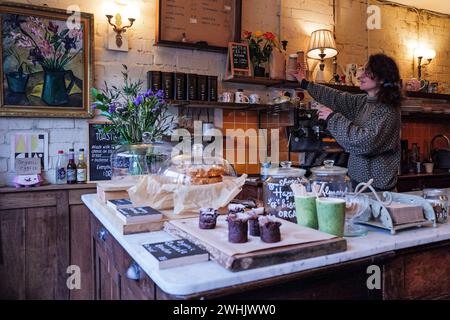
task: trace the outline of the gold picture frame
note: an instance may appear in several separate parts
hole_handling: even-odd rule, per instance
[[[0,116],[7,117],[32,117],[93,118],[90,106],[90,89],[93,84],[94,38],[94,18],[93,14],[45,7],[7,2],[0,4],[0,75],[2,80],[0,91]]]

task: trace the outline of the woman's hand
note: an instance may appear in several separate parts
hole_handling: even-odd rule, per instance
[[[296,78],[299,83],[304,79],[306,78],[306,68],[305,63],[298,63],[297,66],[297,71],[293,71],[289,73],[292,76]]]
[[[322,120],[326,120],[333,111],[333,110],[327,107],[323,106],[322,105],[319,109],[318,107],[318,118]]]

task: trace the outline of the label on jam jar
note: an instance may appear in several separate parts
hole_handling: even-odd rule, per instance
[[[264,203],[265,211],[269,214],[274,215],[282,219],[287,220],[294,223],[298,223],[297,222],[295,207],[294,195],[292,190],[289,186],[293,183],[301,183],[303,179],[298,177],[292,178],[285,177],[287,178],[282,178],[270,180],[265,182],[265,186],[263,194],[264,198]]]

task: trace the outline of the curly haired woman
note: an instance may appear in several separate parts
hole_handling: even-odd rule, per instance
[[[398,169],[400,164],[401,152],[400,144],[401,122],[400,106],[402,99],[399,70],[394,60],[386,55],[382,54],[375,54],[370,56],[368,61],[359,77],[360,83],[360,89],[365,91],[365,94],[352,94],[333,89],[326,86],[307,81],[305,77],[305,70],[304,65],[299,66],[298,72],[293,74],[301,84],[301,88],[305,89],[316,101],[326,106],[321,108],[318,113],[319,119],[327,120],[327,128],[341,146],[349,153],[348,172],[354,186],[359,183],[374,179],[373,186],[378,190],[392,190],[396,187]]]

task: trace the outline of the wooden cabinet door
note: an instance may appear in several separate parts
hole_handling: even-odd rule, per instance
[[[121,295],[120,275],[110,260],[107,253],[98,242],[94,240],[95,246],[95,283],[96,299],[101,300],[119,300]]]
[[[69,254],[69,218],[67,196],[67,191],[39,191],[27,192],[7,193],[0,195],[0,279],[2,284],[0,290],[0,297],[15,299],[68,299],[69,293],[66,283],[68,275],[66,271],[70,263]]]
[[[87,299],[94,299],[94,275],[92,259],[93,254],[91,237],[87,236],[90,234],[90,211],[85,205],[71,205],[70,208],[70,255],[71,265],[75,265],[79,267],[81,272],[80,289],[76,289],[70,290],[70,300]]]
[[[0,210],[0,295],[0,299],[25,299],[25,213],[26,209],[17,209],[15,210]]]
[[[68,276],[66,272],[69,265],[68,228],[68,215],[62,218],[62,213],[58,211],[56,207],[46,207],[44,208],[31,208],[26,210],[25,222],[26,226],[25,238],[26,254],[25,275],[26,281],[26,299],[69,299],[69,290],[66,284]]]

